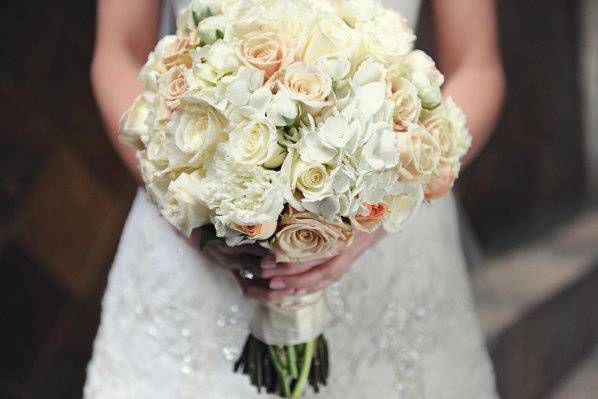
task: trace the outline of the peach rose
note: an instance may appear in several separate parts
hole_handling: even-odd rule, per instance
[[[381,222],[387,211],[387,207],[384,203],[368,204],[363,204],[369,213],[366,215],[357,215],[351,219],[352,225],[357,229],[363,232],[370,233],[374,232],[379,226]]]
[[[265,72],[265,80],[267,80],[282,68],[292,59],[292,52],[289,50],[294,46],[288,37],[272,32],[251,32],[242,39],[240,45],[241,59],[246,63]]]
[[[433,135],[420,125],[410,124],[406,132],[400,132],[397,134],[399,143],[401,166],[401,180],[411,182],[425,182],[437,171],[440,160],[441,154],[440,146]]]
[[[350,225],[342,222],[332,223],[324,220],[318,216],[309,212],[301,212],[291,209],[283,216],[277,232],[271,244],[271,248],[275,254],[278,262],[302,262],[326,258],[338,255],[341,246],[348,244],[352,236],[352,230]]]
[[[416,87],[409,80],[399,77],[391,79],[390,86],[390,97],[394,104],[393,119],[395,131],[406,131],[409,123],[417,123],[422,110],[421,100],[419,99]]]
[[[284,76],[282,84],[282,90],[292,99],[303,103],[310,108],[310,111],[316,112],[320,110],[324,107],[333,104],[329,97],[332,91],[332,81],[330,77],[315,65],[298,62],[288,67]]]
[[[180,103],[180,99],[188,87],[187,82],[184,76],[183,71],[186,69],[182,66],[176,66],[167,71],[162,77],[160,82],[159,91],[167,106],[171,110],[176,109]]]
[[[233,229],[245,234],[248,238],[258,240],[264,240],[269,238],[275,233],[277,225],[276,221],[268,221],[268,222],[252,225],[234,225]]]
[[[442,156],[444,158],[450,158],[452,154],[451,129],[450,122],[447,118],[440,114],[428,113],[421,121],[423,125],[436,139],[440,147]]]
[[[166,52],[166,55],[163,60],[164,65],[168,69],[178,65],[183,65],[188,68],[191,68],[192,64],[192,59],[189,53],[189,50],[194,47],[192,42],[188,38],[184,38],[179,37],[175,41]]]

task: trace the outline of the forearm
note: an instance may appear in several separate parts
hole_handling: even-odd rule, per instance
[[[139,182],[141,181],[134,149],[125,146],[118,139],[118,126],[120,118],[138,94],[142,92],[142,85],[136,78],[141,65],[124,52],[120,55],[116,53],[104,54],[100,53],[96,54],[92,67],[92,82],[97,103],[99,108],[109,137],[115,149],[127,167]]]
[[[444,94],[453,98],[457,104],[461,107],[467,116],[468,126],[473,139],[471,148],[462,161],[465,168],[480,152],[488,141],[499,116],[504,96],[504,79],[500,65],[483,68],[464,67],[458,69],[452,74],[447,77]]]

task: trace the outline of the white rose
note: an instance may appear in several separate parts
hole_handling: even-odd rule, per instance
[[[385,10],[374,19],[356,25],[357,31],[361,33],[362,39],[366,49],[373,54],[374,57],[386,64],[396,63],[401,56],[405,55],[412,50],[415,36],[408,27],[405,18],[394,11],[389,10]]]
[[[397,131],[405,131],[410,123],[417,123],[422,110],[421,100],[418,96],[417,88],[408,80],[400,77],[396,77],[391,80],[390,85],[390,95],[393,102],[393,115],[394,129]]]
[[[387,211],[382,222],[383,227],[387,232],[392,233],[397,232],[408,223],[409,220],[416,214],[424,199],[424,194],[421,186],[417,185],[410,192],[406,194],[391,196],[387,197],[384,201],[387,207]]]
[[[131,107],[123,115],[120,120],[119,127],[119,137],[121,141],[128,145],[139,148],[143,148],[143,142],[142,137],[149,134],[146,121],[150,113],[150,111],[145,94],[140,94],[135,100]]]
[[[286,67],[293,59],[294,54],[293,49],[294,44],[292,39],[284,34],[275,32],[266,32],[254,31],[246,35],[240,42],[240,58],[247,64],[264,71],[266,80],[272,76],[282,68]]]
[[[211,45],[207,45],[198,49],[190,51],[193,59],[193,67],[192,74],[188,77],[192,79],[189,83],[190,87],[200,89],[213,88],[219,85],[221,80],[226,76],[236,73],[241,65],[241,63],[237,56],[234,48],[230,45],[222,41],[217,41]]]
[[[165,193],[162,214],[170,223],[187,236],[190,236],[193,229],[209,223],[209,209],[199,199],[199,194],[198,189],[201,183],[201,179],[198,172],[194,172],[190,174],[183,173],[169,184],[167,192]]]
[[[426,129],[419,125],[411,124],[406,132],[397,133],[401,164],[400,170],[403,181],[414,182],[422,182],[426,183],[432,175],[436,172],[440,162],[441,154],[440,146],[435,138]]]
[[[291,171],[291,190],[298,189],[302,194],[304,199],[308,201],[316,201],[331,193],[331,179],[328,169],[323,164],[308,163],[301,160],[298,160],[293,163]]]
[[[224,38],[228,22],[225,16],[219,15],[217,16],[211,16],[204,19],[200,22],[197,28],[198,35],[201,40],[202,44],[212,44],[218,40]]]
[[[319,68],[313,65],[302,63],[295,63],[288,67],[284,76],[282,85],[282,89],[288,97],[294,100],[299,101],[309,107],[311,112],[316,112],[327,106],[331,105],[332,101],[329,97],[332,91],[332,79]]]
[[[275,168],[281,165],[285,157],[286,153],[283,147],[278,144],[278,133],[276,128],[271,121],[265,118],[257,119],[245,119],[239,122],[230,132],[228,146],[231,156],[238,162],[242,164],[259,165],[269,168]]]
[[[426,108],[435,108],[442,100],[441,86],[444,82],[444,76],[438,71],[432,58],[420,50],[414,50],[402,59],[401,64],[401,68],[406,68],[407,72],[407,77],[418,90],[418,94],[422,101],[422,105]]]
[[[179,111],[174,112],[170,122],[167,125],[167,132],[174,138],[174,142],[179,150],[194,156],[201,156],[201,153],[218,142],[222,140],[226,124],[226,120],[220,112],[210,105],[205,102],[186,106]]]
[[[364,22],[375,18],[381,10],[381,7],[379,2],[375,0],[346,0],[339,2],[338,9],[340,15],[350,26],[355,27],[356,24],[360,22]]]
[[[320,57],[330,57],[350,59],[357,49],[359,44],[359,38],[355,31],[348,26],[342,19],[335,15],[331,14],[316,14],[306,26],[300,38],[298,58],[307,63],[315,63]]]
[[[141,148],[146,140],[147,141],[151,132],[150,126],[153,109],[151,109],[156,107],[147,98],[153,98],[153,96],[144,93],[139,95],[128,110],[123,115],[120,119],[119,126],[119,137],[122,142],[133,147]]]
[[[170,48],[177,42],[177,36],[173,35],[168,35],[159,40],[154,50],[148,55],[148,59],[140,71],[138,77],[143,84],[146,91],[156,92],[158,89],[158,82],[159,78],[167,69],[162,59],[167,56],[168,50]]]

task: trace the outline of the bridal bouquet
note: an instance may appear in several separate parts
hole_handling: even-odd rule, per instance
[[[429,56],[412,48],[415,37],[400,14],[383,7],[375,0],[208,0],[192,2],[179,16],[176,35],[162,38],[139,74],[145,89],[120,121],[121,139],[137,148],[141,172],[149,195],[166,219],[187,236],[197,228],[230,246],[258,244],[272,251],[279,262],[307,261],[335,256],[343,246],[350,245],[355,230],[371,233],[381,226],[390,233],[400,229],[424,201],[444,196],[451,189],[460,167],[460,159],[471,145],[463,113],[451,99],[443,99],[440,88],[444,79]],[[300,397],[308,383],[317,391],[329,376],[327,346],[323,334],[325,314],[321,291],[272,303],[258,303],[251,327],[251,334],[235,367],[249,375],[253,385],[284,397]]]

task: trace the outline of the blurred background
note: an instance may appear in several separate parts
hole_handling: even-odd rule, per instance
[[[498,2],[503,57],[508,81],[508,94],[502,118],[487,149],[464,174],[457,188],[462,207],[462,230],[470,262],[479,315],[497,375],[499,389],[504,399],[594,399],[598,390],[598,146],[598,0],[523,0]],[[81,398],[85,372],[99,318],[101,296],[118,241],[136,186],[113,152],[105,134],[92,97],[88,70],[93,46],[95,2],[82,0],[27,1],[5,0],[0,3],[0,32],[3,54],[0,64],[0,289],[0,399],[32,398],[59,399]],[[420,45],[433,52],[432,34],[426,26],[427,12],[424,8]]]

